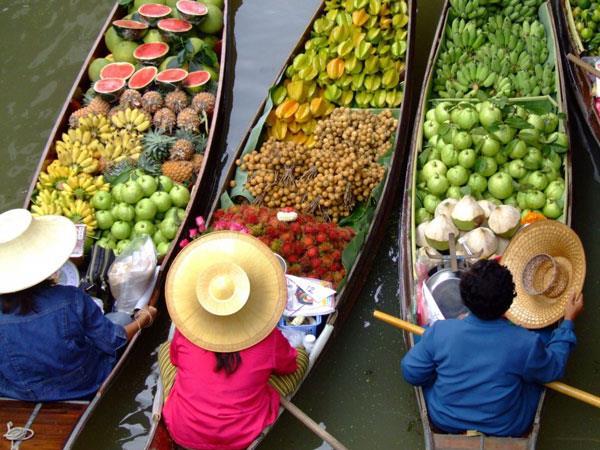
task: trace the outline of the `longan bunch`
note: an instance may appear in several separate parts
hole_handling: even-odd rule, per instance
[[[337,108],[325,119],[319,121],[315,129],[314,145],[309,148],[304,145],[289,141],[278,141],[271,136],[260,149],[244,156],[243,161],[237,161],[249,175],[245,186],[256,199],[258,204],[263,204],[271,208],[291,206],[303,212],[317,215],[336,222],[341,218],[349,215],[357,201],[365,201],[384,176],[385,167],[377,162],[389,149],[391,137],[398,123],[387,110],[377,115],[365,111]]]

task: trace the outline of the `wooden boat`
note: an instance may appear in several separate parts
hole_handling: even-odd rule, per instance
[[[24,427],[32,429],[35,433],[33,438],[15,444],[15,448],[49,450],[72,447],[90,418],[94,414],[97,404],[109,388],[127,359],[140,335],[139,331],[128,344],[119,361],[92,399],[84,401],[69,401],[45,403],[32,403],[0,398],[0,422],[4,424],[11,421],[15,427]],[[114,21],[126,15],[127,11],[116,2],[82,66],[55,123],[43,151],[24,204],[24,208],[29,208],[39,174],[47,166],[48,162],[56,158],[54,144],[68,128],[69,117],[72,111],[80,106],[85,91],[90,87],[87,69],[93,59],[109,53],[104,42],[104,34]],[[199,193],[204,191],[203,183],[213,183],[209,178],[214,177],[214,167],[220,158],[213,149],[222,115],[221,102],[224,86],[227,82],[225,68],[227,61],[228,18],[228,2],[224,1],[224,25],[220,41],[220,52],[218,56],[220,64],[219,82],[216,94],[216,102],[208,134],[203,164],[190,191],[190,200],[186,209],[186,217],[194,216],[195,200]],[[150,300],[150,305],[157,305],[160,299],[166,273],[169,266],[178,249],[173,244],[162,260],[156,285]],[[11,443],[4,439],[0,439],[0,450],[11,449]],[[185,228],[185,221],[181,225],[174,240],[176,243]]]
[[[578,106],[580,114],[596,144],[596,148],[600,148],[600,115],[594,106],[595,100],[593,92],[594,83],[593,76],[590,75],[580,67],[569,61],[565,61],[564,65],[566,78],[569,86],[568,92],[570,96]],[[576,28],[571,6],[568,0],[560,0],[552,4],[556,9],[554,14],[557,31],[559,38],[560,52],[563,57],[570,53],[584,60],[589,56],[583,45]]]
[[[398,125],[389,164],[385,178],[381,183],[382,193],[376,205],[361,249],[351,269],[346,276],[346,282],[336,295],[336,311],[325,317],[325,326],[317,337],[315,345],[310,354],[309,367],[304,379],[299,384],[290,399],[297,393],[317,362],[324,359],[324,350],[338,331],[357,299],[368,274],[382,236],[385,231],[385,225],[394,205],[394,199],[398,193],[401,184],[406,148],[410,133],[413,96],[413,92],[411,79],[415,32],[416,2],[412,0],[407,0],[409,19],[407,27],[407,41],[404,97],[398,115]],[[147,449],[160,450],[176,448],[161,418],[163,399],[162,390],[159,386],[154,402],[151,427]],[[313,16],[309,24],[284,64],[273,84],[277,85],[284,77],[286,68],[291,64],[295,56],[302,51],[305,42],[310,38],[313,24],[323,13],[326,2],[323,2]],[[270,108],[267,97],[260,107],[236,153],[236,159],[241,156],[252,134],[260,131]],[[232,164],[227,175],[222,178],[226,181],[219,191],[221,195],[226,194],[231,180],[235,180],[236,166]],[[248,448],[255,449],[270,430],[269,426]],[[221,205],[218,196],[212,205],[207,223]],[[279,414],[284,411],[281,407]]]
[[[401,299],[401,310],[403,319],[417,324],[417,274],[415,265],[416,259],[416,231],[415,202],[417,166],[417,157],[423,146],[423,126],[432,88],[435,64],[441,50],[447,22],[450,2],[446,1],[438,24],[426,71],[423,88],[419,102],[408,159],[404,193],[402,201],[399,240],[400,255],[399,262],[399,272]],[[513,438],[448,434],[436,429],[430,421],[426,404],[422,389],[416,386],[415,392],[424,432],[425,449],[430,450],[489,449],[534,450],[539,435],[542,409],[545,393],[541,396],[533,423],[529,435]],[[563,221],[570,226],[572,198],[571,155],[568,151],[563,163],[566,185]],[[567,114],[567,107],[562,64],[560,58],[556,58],[557,87],[556,102],[558,111]],[[547,3],[541,7],[546,9],[548,17],[546,32],[550,37],[551,53],[558,53],[558,37],[552,18],[552,11]],[[414,335],[405,331],[404,336],[407,347],[412,348],[417,341]],[[565,128],[568,129],[567,119],[565,118]]]

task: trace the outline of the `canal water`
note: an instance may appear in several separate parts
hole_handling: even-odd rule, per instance
[[[397,220],[397,216],[390,222],[371,274],[364,286],[361,298],[324,359],[293,401],[351,449],[423,449],[421,425],[412,389],[400,378],[399,361],[405,350],[400,332],[371,319],[374,307],[399,315],[397,272]],[[52,125],[78,71],[112,5],[112,0],[21,0],[0,2],[0,210],[21,206],[31,178]],[[226,96],[229,120],[225,119],[224,165],[230,163],[227,155],[235,150],[266,91],[318,4],[319,0],[247,0],[232,2],[232,45],[234,80]],[[565,382],[598,394],[600,390],[600,331],[596,324],[600,321],[599,281],[595,274],[600,267],[600,249],[596,219],[600,219],[600,209],[596,204],[600,196],[599,149],[589,149],[582,130],[577,130],[574,142],[574,228],[579,232],[587,251],[588,273],[585,289],[586,306],[584,315],[577,322],[578,346],[570,359]],[[152,399],[156,384],[156,347],[166,336],[168,324],[164,315],[141,339],[116,383],[98,406],[98,412],[77,444],[77,449],[142,449],[150,421]],[[545,406],[539,450],[559,449],[572,450],[600,448],[600,412],[563,396],[550,392]],[[321,447],[322,443],[286,412],[260,448],[311,450]],[[421,80],[442,0],[421,0],[417,24],[417,80]]]

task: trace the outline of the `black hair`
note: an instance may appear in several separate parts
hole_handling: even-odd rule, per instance
[[[516,294],[512,274],[506,267],[493,260],[480,260],[471,266],[470,269],[461,274],[460,287],[461,296],[464,304],[474,315],[483,320],[494,320],[500,318],[509,309]]]
[[[215,371],[218,372],[222,370],[228,375],[233,374],[239,367],[241,363],[241,356],[239,352],[233,352],[225,353],[215,352],[216,362]]]
[[[53,283],[47,279],[35,285],[17,292],[0,295],[0,303],[2,314],[8,314],[15,313],[19,315],[26,315],[32,312],[35,312],[35,296],[41,291],[53,285]]]

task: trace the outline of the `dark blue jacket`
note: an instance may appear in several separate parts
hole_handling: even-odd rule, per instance
[[[561,378],[564,372],[569,353],[576,342],[572,321],[565,321],[554,330],[548,343],[538,334],[512,324],[504,319],[489,321],[481,320],[471,314],[462,320],[451,319],[438,321],[426,331],[422,338],[404,357],[401,364],[404,377],[411,384],[423,387],[431,421],[440,429],[457,434],[471,429],[493,436],[521,436],[528,431],[532,423],[541,391],[541,384]]]
[[[78,288],[61,286],[54,286],[41,291],[36,297],[32,312],[26,315],[0,313],[0,396],[29,401],[52,401],[85,398],[94,394],[115,364],[117,352],[127,342],[124,327],[114,324],[104,317],[101,310],[88,295]]]

